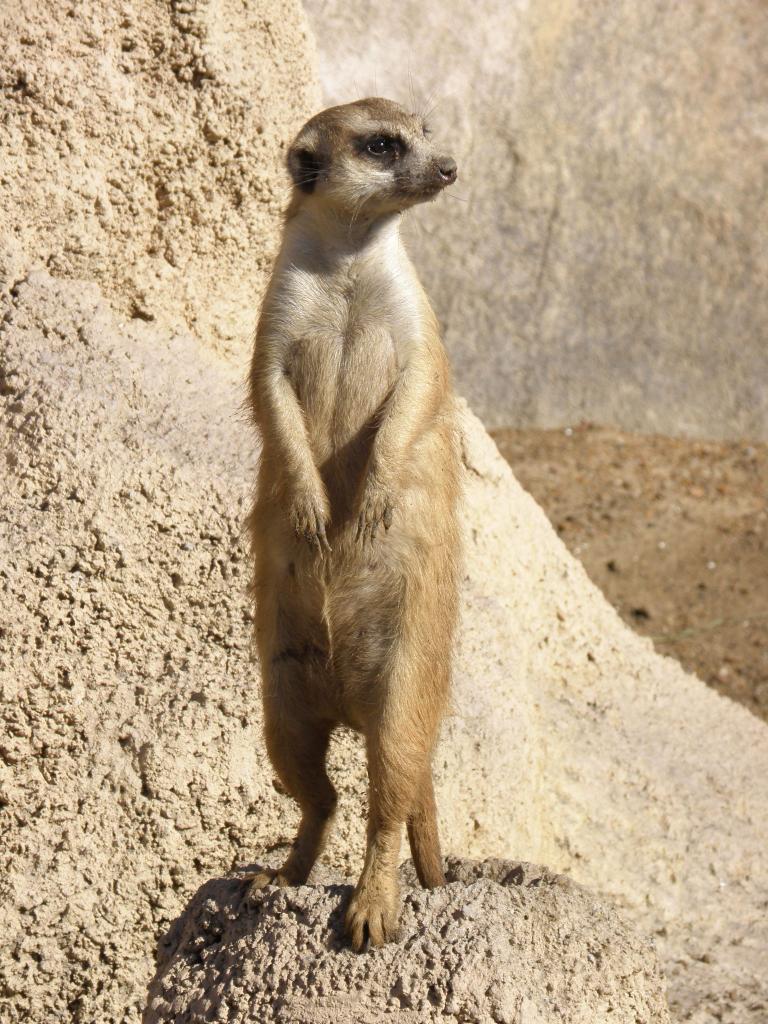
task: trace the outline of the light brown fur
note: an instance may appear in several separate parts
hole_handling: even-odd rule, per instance
[[[257,497],[250,521],[255,570],[256,633],[261,665],[267,749],[281,781],[301,808],[301,822],[291,853],[280,869],[259,874],[251,885],[304,883],[323,847],[337,799],[324,763],[331,731],[341,723],[360,731],[365,739],[371,788],[366,860],[348,910],[346,924],[354,948],[381,943],[395,935],[400,908],[396,872],[404,822],[420,881],[428,887],[443,884],[430,759],[448,696],[451,644],[457,605],[459,463],[449,368],[433,312],[399,240],[401,210],[432,197],[455,179],[455,164],[434,150],[418,117],[378,98],[323,111],[304,126],[288,155],[294,190],[278,257],[259,321],[250,377],[252,411],[263,440]]]

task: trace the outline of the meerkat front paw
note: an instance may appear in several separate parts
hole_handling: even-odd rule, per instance
[[[371,474],[366,481],[361,500],[356,537],[359,542],[373,542],[381,525],[388,531],[393,520],[394,505],[390,490],[376,477]]]
[[[399,923],[399,896],[396,885],[383,880],[377,881],[372,879],[365,882],[360,882],[352,896],[345,918],[345,929],[355,951],[362,952],[367,945],[380,946],[397,938]]]
[[[296,495],[291,503],[289,516],[291,524],[296,534],[307,541],[309,545],[321,554],[331,551],[326,532],[330,519],[326,501],[319,495],[306,491]]]

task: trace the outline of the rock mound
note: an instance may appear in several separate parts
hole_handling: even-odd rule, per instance
[[[202,340],[225,346],[248,343],[287,191],[282,166],[284,143],[318,102],[303,12],[297,0],[203,0],[199,2],[144,0],[25,3],[11,0],[0,10],[0,33],[4,41],[0,64],[0,153],[0,293],[34,267],[43,267],[57,275],[98,281],[114,305],[127,316],[193,326]]]
[[[660,972],[652,944],[634,933],[613,909],[570,881],[530,864],[495,861],[476,862],[448,859],[446,887],[429,892],[419,888],[409,864],[403,870],[405,889],[399,941],[357,956],[342,939],[343,910],[352,887],[335,884],[266,891],[256,908],[242,901],[245,885],[236,875],[204,884],[160,945],[157,974],[151,986],[143,1024],[196,1024],[211,1020],[240,1024],[251,1021],[305,1024],[374,1024],[394,1018],[405,1024],[449,1023],[548,1024],[555,1019],[566,1024],[663,1024],[669,1020]]]

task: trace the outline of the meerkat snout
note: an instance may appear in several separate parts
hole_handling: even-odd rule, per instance
[[[450,157],[441,157],[438,162],[438,173],[446,184],[451,184],[456,181],[458,173],[457,165],[454,159]]]
[[[385,213],[402,211],[416,204],[433,199],[457,179],[457,161],[436,148],[430,140],[430,130],[420,115],[409,113],[391,100],[371,98],[327,109],[307,122],[289,149],[287,164],[294,186],[294,204],[326,204],[338,215],[352,219],[377,217]]]

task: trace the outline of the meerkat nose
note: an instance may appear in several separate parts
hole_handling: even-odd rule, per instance
[[[449,183],[453,183],[457,177],[457,164],[451,157],[441,157],[438,162],[438,171],[441,178]]]

